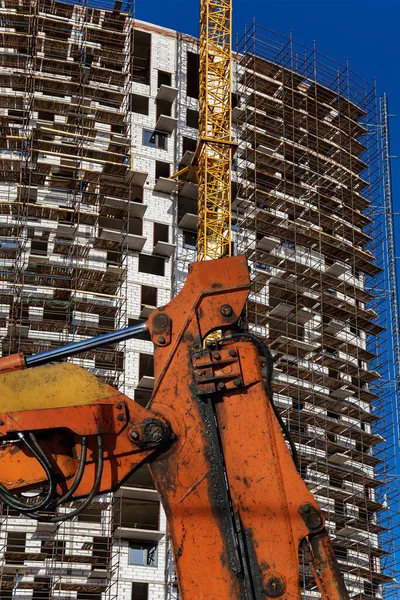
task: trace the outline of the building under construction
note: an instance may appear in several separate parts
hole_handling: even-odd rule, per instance
[[[242,38],[235,57],[234,132],[238,147],[234,162],[233,213],[235,252],[247,254],[252,274],[252,289],[247,308],[250,327],[268,344],[275,358],[274,389],[276,403],[296,442],[301,461],[302,474],[326,514],[327,524],[351,597],[366,600],[392,594],[393,556],[391,513],[398,498],[392,493],[394,397],[387,329],[387,219],[380,187],[380,131],[375,88],[348,69],[307,48],[255,25]],[[193,177],[172,181],[167,178],[191,161],[197,142],[199,95],[197,40],[176,32],[134,20],[132,7],[117,2],[110,8],[45,0],[3,0],[1,7],[0,84],[1,145],[0,149],[1,355],[20,351],[31,354],[146,319],[155,307],[165,304],[184,282],[188,263],[196,260],[197,184]],[[0,517],[0,598],[24,600],[158,600],[178,597],[163,511],[147,470],[139,469],[115,496],[105,494],[75,520],[55,526],[24,519],[5,506]],[[134,340],[118,347],[96,350],[73,360],[144,405],[150,400],[153,381],[152,343]],[[319,598],[310,573],[303,569],[304,596]]]

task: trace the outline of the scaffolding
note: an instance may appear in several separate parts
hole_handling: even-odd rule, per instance
[[[75,4],[48,0],[6,0],[0,9],[0,125],[0,310],[0,351],[3,356],[19,351],[31,354],[119,328],[127,325],[127,252],[142,245],[143,187],[147,174],[135,169],[131,153],[130,83],[132,74],[133,4],[120,2],[91,5],[85,0]],[[0,595],[2,599],[24,596],[31,589],[33,599],[64,598],[116,599],[118,591],[118,554],[113,533],[113,497],[108,494],[101,496],[73,522],[51,526],[24,519],[4,507],[0,519]],[[124,389],[124,348],[115,346],[88,353],[73,360],[108,383]]]
[[[252,267],[252,289],[246,309],[251,329],[266,342],[274,356],[274,399],[296,442],[301,462],[301,473],[323,509],[336,554],[351,597],[365,600],[381,597],[385,590],[390,591],[394,571],[391,511],[387,507],[399,500],[390,495],[387,479],[394,450],[393,443],[383,443],[393,421],[389,365],[384,241],[385,227],[380,190],[378,113],[375,88],[347,68],[308,48],[253,23],[240,42],[237,72],[239,97],[237,134],[240,141],[237,171],[237,194],[234,200],[237,252],[246,254]],[[305,598],[319,597],[310,572],[304,565],[302,575]]]

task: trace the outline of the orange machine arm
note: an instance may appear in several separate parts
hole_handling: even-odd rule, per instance
[[[308,550],[317,585],[324,599],[344,600],[348,598],[325,528],[321,510],[299,475],[282,434],[285,427],[274,408],[270,387],[272,360],[268,350],[256,338],[239,327],[250,285],[246,261],[242,256],[192,265],[183,291],[166,306],[153,312],[149,318],[148,331],[155,346],[155,387],[149,411],[74,365],[63,363],[25,369],[23,357],[0,359],[0,406],[1,476],[0,495],[4,501],[20,507],[21,512],[38,519],[61,520],[74,515],[80,508],[67,514],[56,514],[56,507],[72,498],[83,497],[83,506],[97,493],[115,489],[143,461],[147,461],[167,515],[182,600],[264,600],[270,598],[300,600],[299,545]],[[29,502],[17,493],[33,486],[42,486],[42,493]],[[222,330],[222,337],[211,348],[203,342],[213,329]],[[260,353],[264,356],[267,372],[266,387],[260,364]]]

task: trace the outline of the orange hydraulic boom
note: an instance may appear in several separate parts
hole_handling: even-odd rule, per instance
[[[302,545],[309,557],[318,587],[324,599],[336,600],[348,598],[324,525],[323,513],[296,470],[293,443],[291,456],[281,432],[290,435],[273,405],[271,389],[272,362],[268,349],[242,327],[242,314],[250,285],[247,265],[243,256],[193,264],[183,290],[171,303],[151,313],[147,328],[155,347],[155,389],[148,411],[77,366],[68,363],[50,364],[27,368],[31,364],[39,364],[49,357],[12,356],[0,360],[0,423],[1,499],[26,515],[41,520],[60,521],[78,514],[97,493],[115,490],[140,465],[147,460],[166,512],[182,599],[187,600],[263,600],[269,598],[300,599],[298,546]],[[82,499],[82,505],[67,513],[57,509],[76,497]],[[215,328],[222,332],[220,339],[204,349],[203,342]],[[58,356],[83,351],[73,345],[65,351],[57,349]],[[266,386],[260,363],[260,353],[266,369]],[[29,498],[20,492],[34,489],[38,492]]]

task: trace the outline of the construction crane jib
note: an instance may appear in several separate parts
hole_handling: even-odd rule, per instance
[[[198,261],[216,259],[231,255],[231,169],[233,152],[236,146],[232,139],[232,0],[202,0],[200,16],[200,69],[199,104],[199,143],[197,151],[197,169],[199,188],[198,225]]]

